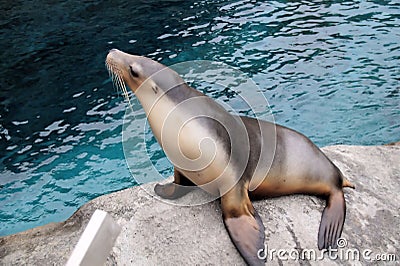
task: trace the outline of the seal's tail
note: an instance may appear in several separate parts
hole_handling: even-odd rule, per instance
[[[323,212],[319,229],[318,238],[318,249],[328,249],[328,247],[337,248],[337,241],[340,237],[342,231],[345,218],[346,210],[344,195],[342,190],[337,190],[330,195],[327,201],[327,204]]]
[[[353,189],[355,189],[355,185],[351,183],[348,179],[344,178],[343,177],[342,187],[349,187]]]

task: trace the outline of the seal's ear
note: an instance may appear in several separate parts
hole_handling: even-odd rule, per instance
[[[263,265],[265,264],[264,260],[259,258],[259,254],[263,254],[264,248],[264,241],[265,237],[264,226],[260,217],[252,205],[251,201],[249,199],[247,190],[245,186],[238,184],[226,194],[221,197],[221,202],[225,227],[226,227],[232,241],[248,265]]]

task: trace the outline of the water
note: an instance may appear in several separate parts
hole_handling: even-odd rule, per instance
[[[399,41],[400,7],[398,1],[157,1],[150,0],[134,1],[4,1],[0,3],[1,10],[0,25],[1,42],[0,73],[0,235],[10,234],[50,222],[64,220],[88,200],[100,195],[135,185],[125,163],[121,143],[122,123],[126,105],[122,97],[113,89],[104,66],[104,60],[108,50],[114,48],[150,57],[167,65],[182,61],[199,59],[221,61],[238,68],[254,79],[268,98],[278,123],[291,127],[305,134],[320,146],[336,144],[374,145],[400,140],[400,68],[400,45]],[[165,161],[150,138],[149,146],[156,164]],[[214,98],[227,97],[225,91],[212,91],[208,94]]]

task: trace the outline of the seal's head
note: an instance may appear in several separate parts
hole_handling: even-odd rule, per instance
[[[156,94],[160,89],[165,92],[169,89],[183,82],[183,81],[177,73],[169,68],[151,59],[142,56],[138,56],[125,53],[116,49],[112,49],[107,56],[106,61],[106,66],[115,85],[122,90],[126,98],[128,95],[125,85],[128,85],[131,90],[137,95],[139,88],[143,91],[151,90]]]

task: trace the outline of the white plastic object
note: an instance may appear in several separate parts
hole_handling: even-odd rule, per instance
[[[107,212],[100,210],[96,210],[90,220],[73,251],[66,265],[69,266],[104,265],[117,237],[122,229]]]

